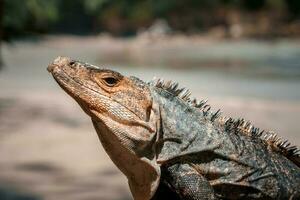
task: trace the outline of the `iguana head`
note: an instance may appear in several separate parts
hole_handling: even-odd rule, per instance
[[[160,175],[160,169],[155,160],[155,151],[153,145],[155,142],[157,130],[158,109],[156,105],[152,102],[152,98],[147,84],[136,78],[124,76],[114,71],[99,68],[89,64],[77,61],[64,57],[58,57],[48,66],[48,70],[53,76],[60,86],[72,97],[77,101],[82,108],[91,118],[103,146],[113,161],[126,176],[127,176],[132,193],[135,199],[150,199],[154,193],[159,183]]]

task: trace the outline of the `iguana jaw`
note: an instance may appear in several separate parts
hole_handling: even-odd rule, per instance
[[[102,71],[89,65],[87,67],[80,63],[76,64],[70,58],[58,57],[48,68],[57,82],[66,92],[78,102],[83,109],[92,119],[94,126],[105,149],[113,161],[123,173],[127,176],[131,190],[135,199],[150,199],[155,192],[160,180],[160,168],[156,163],[153,145],[156,138],[156,129],[157,116],[152,105],[151,98],[147,96],[146,89],[139,88],[139,84],[136,84],[126,77],[122,78],[122,82],[119,84],[121,88],[123,82],[125,88],[124,93],[118,94],[117,88],[113,88],[99,87],[99,80],[93,79],[97,76],[101,76]],[[132,101],[132,103],[119,98],[121,100],[115,99],[122,94],[123,98]],[[136,95],[132,90],[136,90],[138,94],[138,99],[134,99]],[[109,70],[103,70],[103,73],[110,73]],[[118,102],[123,100],[125,105]],[[144,102],[138,101],[144,98]],[[113,93],[106,92],[113,90]],[[127,92],[129,96],[126,98]]]

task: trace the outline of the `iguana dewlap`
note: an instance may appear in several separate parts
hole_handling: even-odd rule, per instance
[[[260,131],[249,123],[241,119],[237,120],[220,116],[219,111],[212,113],[209,106],[203,101],[199,102],[190,98],[190,93],[184,89],[179,89],[177,84],[158,80],[147,83],[133,77],[126,77],[117,72],[78,61],[65,57],[58,57],[49,65],[48,70],[59,84],[69,95],[75,99],[82,108],[91,118],[100,140],[104,148],[114,163],[126,175],[134,199],[138,200],[159,199],[252,199],[300,199],[300,157],[297,148],[282,140],[274,134]]]

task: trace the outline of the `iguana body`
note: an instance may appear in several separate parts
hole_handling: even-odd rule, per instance
[[[203,102],[190,99],[190,93],[183,89],[178,89],[177,84],[167,83],[161,81],[146,83],[134,77],[126,77],[114,71],[102,69],[98,67],[63,57],[58,57],[48,68],[60,86],[78,102],[83,109],[91,118],[103,146],[112,160],[123,173],[127,176],[133,197],[138,200],[157,199],[242,199],[300,199],[300,161],[297,148],[286,142],[282,142],[275,134],[259,132],[259,130],[243,120],[236,120],[219,116],[219,112],[211,113],[210,107]]]

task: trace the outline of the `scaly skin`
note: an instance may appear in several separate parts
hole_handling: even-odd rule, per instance
[[[177,88],[176,84],[166,83],[159,81],[155,83],[146,83],[134,77],[126,77],[116,72],[77,61],[64,57],[59,57],[47,67],[59,85],[72,97],[77,101],[82,108],[91,118],[100,140],[104,148],[114,163],[127,177],[133,197],[137,200],[160,199],[186,199],[190,200],[211,199],[300,199],[300,163],[296,148],[280,140],[272,133],[263,134],[251,125],[242,120],[220,117],[218,113],[209,113],[210,107],[201,102],[190,100],[188,92]]]

